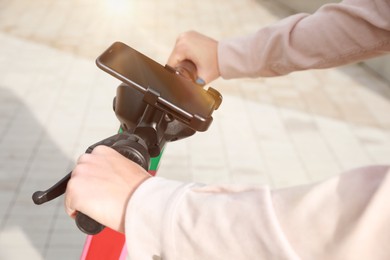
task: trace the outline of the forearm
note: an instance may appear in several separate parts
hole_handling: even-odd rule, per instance
[[[128,204],[125,230],[130,259],[152,259],[153,255],[162,256],[163,259],[336,259],[350,260],[363,259],[390,259],[390,252],[388,248],[390,229],[390,207],[388,201],[390,194],[390,167],[378,166],[358,169],[317,184],[272,191],[265,187],[261,187],[188,184],[157,178],[150,178],[139,187]]]
[[[339,4],[332,4],[324,6],[312,15],[304,14],[298,14],[282,20],[271,26],[265,27],[253,34],[245,37],[224,40],[219,42],[218,51],[218,57],[219,67],[222,77],[226,78],[272,76],[282,75],[299,70],[327,68],[346,64],[381,55],[390,51],[390,23],[389,19],[390,9],[390,2],[386,0],[346,0]]]
[[[384,260],[390,259],[389,243],[390,239],[390,205],[388,201],[390,194],[390,166],[372,166],[355,169],[320,183],[275,191],[272,196],[274,205],[281,227],[293,248],[302,259],[314,259],[323,260],[332,259],[355,260],[363,260],[367,259]]]
[[[157,178],[150,178],[134,194],[127,209],[126,226],[126,236],[130,259],[152,259],[153,255],[161,256],[165,259],[273,259],[298,259],[290,247],[283,234],[277,221],[273,207],[269,189],[260,187],[214,186],[207,186],[193,183],[188,184]]]

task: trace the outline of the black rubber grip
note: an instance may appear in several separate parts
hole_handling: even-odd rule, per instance
[[[146,147],[140,143],[141,139],[133,135],[129,135],[126,140],[120,140],[113,144],[112,147],[114,149],[127,158],[140,165],[146,170],[148,170],[149,161],[150,159]],[[81,212],[77,212],[76,218],[75,219],[77,227],[83,232],[90,235],[95,235],[102,231],[105,227],[105,226]]]
[[[90,235],[95,235],[101,232],[101,231],[106,227],[88,216],[80,212],[77,212],[77,214],[75,220],[77,227],[83,232]]]

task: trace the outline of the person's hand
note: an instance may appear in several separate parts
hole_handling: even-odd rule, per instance
[[[217,54],[218,42],[213,39],[201,34],[194,31],[190,31],[181,34],[177,39],[173,50],[168,60],[167,64],[172,67],[176,67],[181,61],[186,60],[190,60],[195,64],[197,68],[198,76],[202,79],[207,83],[208,83],[216,79],[220,76],[220,73],[218,65],[218,59]]]
[[[132,194],[140,184],[150,176],[142,167],[126,158],[111,148],[104,146],[98,146],[89,154],[83,154],[79,159],[72,173],[72,177],[68,183],[65,198],[65,205],[66,211],[73,219],[76,215],[76,211],[82,212],[102,224],[120,232],[124,232],[124,223],[127,204]]]

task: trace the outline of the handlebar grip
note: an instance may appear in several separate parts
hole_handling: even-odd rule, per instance
[[[178,74],[189,80],[190,80],[196,84],[203,87],[205,85],[205,81],[199,77],[198,76],[197,72],[197,68],[195,64],[192,61],[188,60],[182,60],[174,69],[174,71]]]
[[[175,68],[176,72],[186,78],[192,80],[190,81],[196,82],[197,76],[197,70],[196,66],[192,61],[188,60],[182,60]]]
[[[148,170],[149,163],[150,159],[148,152],[145,146],[139,138],[133,135],[124,140],[120,140],[113,144],[112,148],[130,160],[136,163],[142,167],[146,170]],[[75,220],[77,227],[83,232],[90,235],[95,235],[101,232],[105,227],[105,226],[101,224],[87,215],[81,212],[77,212]]]
[[[80,212],[77,212],[77,214],[75,220],[77,227],[83,232],[90,235],[95,235],[101,232],[101,231],[106,227],[88,216]]]

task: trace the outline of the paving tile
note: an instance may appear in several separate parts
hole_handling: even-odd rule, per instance
[[[337,160],[340,164],[343,171],[351,168],[369,164],[372,163],[367,152],[363,150],[361,144],[356,138],[348,124],[330,119],[320,118],[316,118],[317,123],[319,127],[321,133],[331,148],[333,153],[336,157],[336,162]]]
[[[10,227],[0,232],[0,242],[1,248],[0,255],[0,259],[30,259],[39,260],[44,259],[42,254],[37,250],[36,245],[32,244],[31,240],[24,232],[21,228],[17,227]]]
[[[288,133],[294,146],[295,150],[303,164],[303,166],[309,175],[311,181],[318,181],[330,177],[336,172],[340,171],[340,167],[336,158],[331,148],[320,133],[315,121],[311,115],[297,111],[287,110],[285,109],[281,114],[285,124]]]

